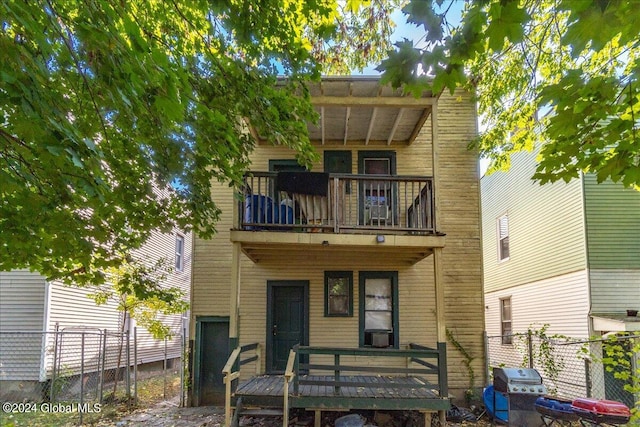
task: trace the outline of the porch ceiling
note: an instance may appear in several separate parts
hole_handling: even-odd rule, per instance
[[[274,265],[288,265],[313,262],[328,263],[334,266],[369,265],[375,266],[394,267],[405,265],[412,265],[431,255],[434,247],[444,247],[444,236],[427,236],[379,235],[384,237],[384,242],[378,244],[377,235],[353,234],[272,232],[261,232],[233,230],[231,234],[231,241],[241,243],[242,252],[255,263]]]
[[[395,90],[388,86],[381,86],[379,77],[353,76],[345,77],[324,77],[321,82],[308,84],[312,103],[319,116],[318,125],[308,124],[309,137],[313,143],[323,145],[360,145],[387,146],[408,145],[413,142],[430,114],[436,99],[430,92],[425,92],[419,99],[411,95],[403,95],[401,90]],[[253,131],[260,144],[265,141]]]

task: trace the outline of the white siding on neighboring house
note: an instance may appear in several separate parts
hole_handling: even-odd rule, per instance
[[[608,269],[598,269],[590,271],[591,288],[592,296],[592,313],[616,313],[623,312],[627,309],[631,309],[640,310],[640,270],[636,269],[630,270]]]
[[[56,324],[60,330],[79,328],[107,329],[114,331],[119,329],[121,315],[117,310],[117,303],[113,300],[103,305],[97,306],[89,294],[95,293],[95,289],[89,288],[81,288],[74,286],[66,286],[59,282],[52,282],[50,287],[49,323],[46,329],[50,331],[56,330]]]
[[[138,259],[153,264],[159,259],[163,259],[167,267],[171,269],[171,273],[167,274],[166,278],[163,283],[163,287],[175,287],[181,289],[185,295],[185,300],[189,302],[190,297],[192,254],[192,234],[175,230],[171,233],[162,233],[154,231],[141,249],[135,252],[134,256]],[[138,363],[146,363],[154,361],[163,360],[165,356],[165,347],[164,340],[157,340],[142,327],[137,327],[138,349]],[[164,324],[170,327],[174,334],[174,338],[167,340],[166,348],[167,358],[179,358],[181,354],[181,343],[180,334],[182,330],[182,314],[161,317]],[[183,237],[183,250],[182,271],[175,270],[176,246],[176,235]]]
[[[24,270],[16,270],[9,272],[0,272],[0,380],[31,380],[36,381],[40,379],[44,341],[44,337],[41,333],[45,317],[46,295],[46,281],[41,275]]]
[[[46,297],[46,281],[41,275],[24,270],[16,270],[8,272],[0,272],[0,331],[42,331],[45,313]]]
[[[557,334],[579,339],[589,338],[588,321],[589,311],[588,272],[584,270],[564,275],[485,294],[486,311],[485,315],[488,340],[488,350],[489,366],[494,367],[504,365],[514,367],[523,366],[526,353],[526,339],[513,338],[513,344],[501,344],[500,333],[500,298],[511,297],[513,333],[526,333],[528,329],[538,330],[545,325],[550,325],[545,333],[549,336]],[[574,364],[571,369],[562,370],[555,382],[548,378],[542,379],[549,389],[565,396],[577,396],[586,395],[586,389],[580,383],[576,383],[576,378],[586,378],[583,363]],[[545,377],[544,366],[535,365]],[[558,357],[568,357],[568,352],[560,352]]]
[[[577,179],[572,181],[541,185],[531,179],[536,167],[535,153],[524,152],[512,155],[512,166],[508,172],[497,172],[481,179],[484,282],[485,293],[586,269],[585,239],[581,181]],[[509,260],[498,261],[497,219],[508,214],[509,228]]]
[[[51,297],[50,312],[48,330],[54,330],[57,324],[61,331],[93,330],[94,331],[107,329],[112,332],[120,332],[122,327],[123,313],[119,311],[117,298],[110,299],[106,304],[96,305],[93,299],[88,296],[96,290],[89,287],[83,288],[65,286],[60,283],[53,283],[51,287]],[[176,233],[165,233],[154,232],[142,248],[134,252],[134,257],[150,266],[156,263],[158,259],[166,259],[166,267],[173,269],[174,265]],[[184,257],[184,267],[182,271],[173,271],[167,275],[161,286],[165,287],[177,287],[185,292],[185,300],[189,300],[191,268],[191,234],[181,234],[185,238]],[[156,340],[142,327],[137,327],[138,349],[138,363],[145,363],[163,360],[165,356],[165,349],[164,342]],[[182,327],[182,314],[161,317],[164,323],[172,328],[176,336],[173,340],[169,340],[167,347],[167,358],[177,358],[181,356],[180,341],[180,335]]]
[[[53,346],[55,341],[52,333],[43,334],[43,331],[75,332],[77,334],[63,334],[62,341],[69,350],[65,352],[77,356],[80,344],[78,332],[98,333],[103,330],[117,332],[121,331],[123,315],[118,309],[117,298],[110,299],[106,304],[98,305],[88,296],[97,290],[90,287],[65,286],[60,282],[47,283],[41,275],[20,270],[9,272],[0,272],[0,331],[19,331],[21,334],[3,335],[1,344],[0,379],[31,380],[42,380],[46,368],[50,369],[52,361],[52,352],[43,350]],[[138,363],[161,361],[165,358],[179,358],[182,352],[180,335],[183,327],[181,314],[162,317],[164,323],[170,326],[175,336],[172,340],[168,340],[166,348],[163,340],[156,340],[143,328],[137,329],[138,347]],[[151,265],[161,258],[165,258],[167,267],[174,269],[176,232],[163,234],[155,231],[144,247],[133,255]],[[190,289],[192,240],[190,234],[180,233],[184,238],[184,249],[183,270],[169,273],[162,285],[178,287],[183,291],[188,302]],[[96,352],[99,346],[97,335],[88,334],[87,339],[87,353]],[[69,359],[68,366],[73,366],[78,361]],[[35,334],[24,334],[32,330]],[[16,357],[5,357],[9,354]]]
[[[512,310],[512,325],[514,333],[522,333],[527,331],[529,327],[538,328],[545,324],[549,324],[548,334],[560,334],[577,338],[587,338],[589,334],[588,326],[589,306],[589,297],[587,281],[587,271],[583,270],[503,290],[492,292],[485,294],[486,311],[485,315],[487,336],[496,336],[500,334],[500,312],[499,299],[511,296]]]

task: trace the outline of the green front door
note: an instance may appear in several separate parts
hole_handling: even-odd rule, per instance
[[[206,318],[197,319],[197,334],[198,346],[196,380],[196,405],[220,405],[224,404],[225,392],[225,388],[222,371],[230,354],[229,337],[229,322],[228,318]]]
[[[268,281],[267,308],[267,338],[266,369],[269,374],[279,374],[285,371],[290,349],[297,344],[308,345],[308,282],[302,281]]]

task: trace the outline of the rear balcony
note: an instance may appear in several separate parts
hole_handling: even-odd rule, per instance
[[[254,172],[245,176],[244,185],[245,190],[244,199],[239,202],[239,222],[241,230],[340,233],[386,233],[416,235],[436,235],[433,181],[430,177],[335,174],[300,172]]]
[[[241,243],[242,251],[254,262],[278,263],[285,259],[290,261],[321,257],[336,266],[342,259],[376,263],[386,262],[391,266],[413,264],[430,255],[434,247],[444,247],[444,234],[437,232],[435,217],[436,212],[433,179],[429,177],[411,176],[336,174],[305,172],[251,172],[244,177],[244,192],[238,200],[237,225],[231,233],[231,240]]]

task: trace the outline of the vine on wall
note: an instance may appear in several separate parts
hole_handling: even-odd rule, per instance
[[[465,392],[465,398],[468,404],[476,397],[475,392],[475,380],[476,376],[473,368],[472,363],[475,357],[470,354],[462,345],[456,338],[453,333],[450,329],[446,328],[446,336],[448,340],[459,352],[463,357],[462,363],[463,363],[467,371],[469,380],[469,384],[468,388]]]

